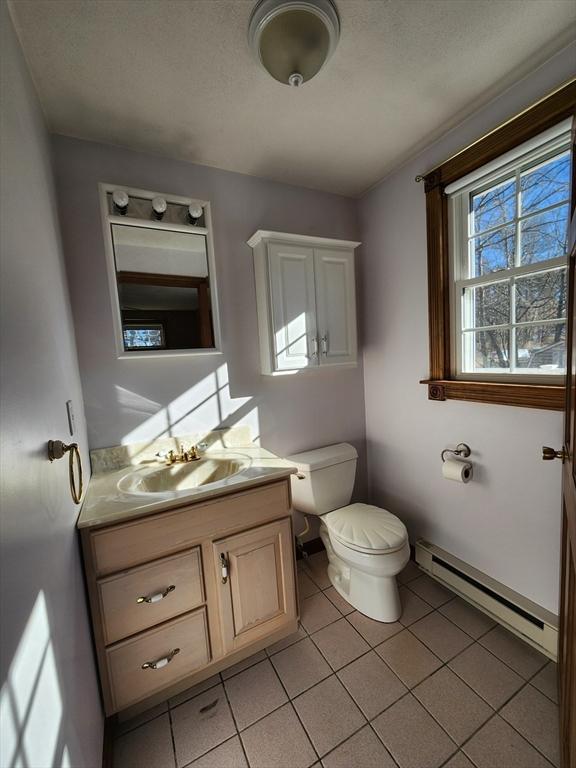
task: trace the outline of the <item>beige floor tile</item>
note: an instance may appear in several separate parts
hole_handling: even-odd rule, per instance
[[[410,625],[432,611],[433,607],[420,598],[406,586],[399,587],[399,593],[402,606],[402,613],[400,617],[399,622],[405,626]]]
[[[189,768],[248,768],[248,764],[239,738],[235,736],[193,762]]]
[[[266,652],[263,650],[222,671],[222,678],[225,680],[266,659]]]
[[[468,738],[493,714],[493,710],[448,668],[444,667],[422,683],[413,689],[413,693],[456,743],[460,745]]]
[[[412,695],[408,694],[385,711],[372,722],[373,727],[388,750],[401,768],[439,768],[457,747],[447,735]]]
[[[282,682],[291,698],[301,693],[332,674],[332,670],[318,649],[310,639],[307,638],[272,656],[271,660]]]
[[[518,731],[535,747],[541,752],[555,765],[559,765],[558,707],[543,694],[530,685],[524,688],[500,711],[500,715],[504,719]]]
[[[223,686],[218,685],[171,710],[172,727],[176,752],[177,764],[180,768],[195,759],[212,749],[236,734],[236,729],[226,697]]]
[[[337,609],[323,593],[318,593],[302,601],[301,610],[301,623],[306,631],[310,634],[341,618],[341,614]]]
[[[479,639],[480,643],[519,674],[526,679],[530,678],[547,663],[548,659],[539,652],[501,626],[497,626],[487,634]]]
[[[170,707],[174,707],[213,687],[221,682],[221,678],[219,674],[210,677],[200,683],[169,699],[169,703]]]
[[[247,727],[287,702],[287,697],[270,661],[267,659],[225,681],[225,686],[231,708],[239,730],[243,730]]]
[[[333,586],[332,586],[325,590],[324,589],[324,593],[335,606],[343,615],[347,615],[355,611],[354,607],[349,604],[337,591]]]
[[[440,667],[442,663],[429,649],[407,630],[404,630],[375,648],[376,651],[392,669],[407,687],[411,688],[419,683]]]
[[[497,623],[488,616],[475,608],[461,598],[457,597],[441,606],[438,610],[445,616],[469,635],[476,639],[487,632]]]
[[[266,648],[266,653],[271,656],[277,653],[307,637],[305,630],[299,625],[296,632]]]
[[[463,750],[478,768],[550,768],[550,763],[541,755],[521,736],[497,715],[496,715],[485,725],[463,746]]]
[[[168,710],[168,706],[167,702],[163,702],[134,717],[127,720],[117,722],[114,729],[114,739],[129,731],[155,718],[164,713]]]
[[[289,703],[242,732],[241,736],[251,768],[307,768],[317,761],[317,757],[307,736],[290,704]]]
[[[403,625],[398,622],[387,623],[376,621],[356,611],[348,615],[347,619],[372,647],[376,646],[404,629]]]
[[[494,708],[498,709],[517,691],[521,688],[525,681],[497,658],[477,643],[475,643],[450,661],[448,666],[478,694]]]
[[[366,642],[344,617],[340,620],[320,630],[312,635],[312,639],[334,670],[338,670],[371,649]]]
[[[350,696],[334,674],[327,679],[294,699],[293,704],[318,754],[322,756],[344,741],[364,724],[366,720]]]
[[[416,579],[410,582],[409,588],[433,607],[437,608],[450,600],[454,598],[454,593],[444,587],[435,580],[425,574],[420,576]]]
[[[366,726],[322,759],[324,768],[350,768],[354,765],[358,768],[396,768],[395,763],[379,739],[370,727]]]
[[[368,720],[372,719],[406,693],[407,689],[391,670],[373,650],[347,666],[338,673],[338,677],[352,696]]]
[[[442,660],[446,662],[458,654],[473,642],[472,638],[439,613],[436,611],[411,625],[410,630]]]
[[[300,600],[302,600],[318,592],[319,588],[306,573],[305,571],[299,570],[297,574],[298,576],[298,592]]]
[[[175,768],[174,755],[168,714],[164,714],[115,740],[113,756],[113,768]]]
[[[467,758],[463,752],[459,751],[449,760],[444,764],[443,768],[474,768],[473,763]]]
[[[558,703],[558,682],[557,677],[558,673],[557,664],[551,661],[531,680],[531,684],[533,685],[550,699],[556,703]]]
[[[310,556],[303,561],[303,569],[312,579],[320,589],[325,589],[332,586],[327,574],[328,559],[325,550]]]
[[[406,584],[418,577],[422,575],[422,572],[414,560],[410,560],[403,570],[398,576],[398,581],[402,584]]]

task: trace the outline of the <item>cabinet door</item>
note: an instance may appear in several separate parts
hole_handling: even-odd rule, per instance
[[[324,249],[315,249],[315,272],[318,332],[320,341],[320,365],[330,365],[357,362],[356,305],[355,290],[354,255],[351,251]]]
[[[273,360],[272,369],[278,371],[300,369],[318,365],[316,326],[316,314],[314,280],[314,250],[310,248],[278,243],[268,243],[270,289],[271,295],[271,314],[273,341]]]
[[[220,589],[220,609],[224,649],[226,653],[236,650],[256,641],[294,621],[297,616],[292,528],[290,517],[227,538],[214,543],[214,555]]]

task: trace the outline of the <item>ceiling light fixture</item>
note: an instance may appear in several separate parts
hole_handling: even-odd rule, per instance
[[[253,12],[250,20],[248,34],[249,44],[258,61],[271,76],[282,83],[297,87],[310,80],[319,72],[335,50],[340,35],[340,21],[335,5],[329,0],[260,0]]]

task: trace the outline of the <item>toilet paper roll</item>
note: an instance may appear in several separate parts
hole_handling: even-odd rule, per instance
[[[461,461],[454,459],[446,459],[443,464],[442,469],[443,478],[462,483],[468,483],[472,478],[472,463]]]

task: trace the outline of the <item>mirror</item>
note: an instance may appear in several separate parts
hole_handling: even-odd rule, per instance
[[[205,227],[192,225],[182,220],[182,212],[188,211],[188,206],[175,204],[168,211],[168,221],[162,223],[147,217],[145,207],[151,208],[151,200],[130,198],[127,214],[117,215],[110,201],[110,187],[106,191],[108,225],[112,255],[112,265],[121,327],[117,328],[120,353],[124,356],[136,353],[156,353],[217,351],[217,337],[214,319],[215,287],[209,240],[209,230]],[[209,222],[208,210],[202,208],[202,223]]]

